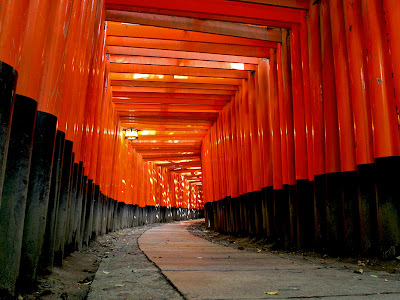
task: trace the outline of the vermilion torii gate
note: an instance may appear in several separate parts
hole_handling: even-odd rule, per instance
[[[80,248],[96,236],[112,230],[146,223],[185,219],[200,216],[204,209],[207,225],[219,231],[263,235],[288,247],[325,249],[329,252],[352,254],[361,253],[390,257],[399,253],[400,233],[398,175],[400,149],[399,136],[400,45],[395,22],[400,16],[400,6],[397,0],[206,0],[202,1],[122,0],[1,0],[0,5],[0,193],[0,290],[14,295],[16,282],[21,286],[33,284],[39,271],[48,271],[72,251]],[[138,140],[125,139],[125,129],[138,130]]]

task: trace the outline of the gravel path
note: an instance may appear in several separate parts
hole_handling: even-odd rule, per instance
[[[94,279],[87,299],[91,300],[108,299],[184,299],[171,283],[167,280],[156,265],[153,264],[141,250],[138,244],[138,238],[153,225],[144,227],[127,229],[120,231],[116,234],[117,237],[110,249],[105,254]]]

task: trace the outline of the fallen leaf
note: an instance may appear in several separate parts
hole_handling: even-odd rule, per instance
[[[23,300],[23,298],[20,294],[18,297],[18,300]]]
[[[259,253],[263,251],[261,249],[257,249],[257,250]]]
[[[280,292],[278,291],[274,291],[272,292],[264,292],[265,294],[272,295],[276,295]]]
[[[383,281],[388,282],[388,280],[386,279]]]
[[[92,283],[90,280],[89,282],[83,283],[84,285],[88,285]]]
[[[319,263],[323,264],[326,264],[326,261],[322,261]]]
[[[117,284],[114,286],[119,287],[123,287],[125,285],[121,284]]]
[[[355,270],[354,273],[358,273],[361,274],[365,271],[362,269],[358,269],[360,270]]]
[[[365,262],[364,264],[363,262],[359,260],[358,263],[359,266],[365,266]]]
[[[110,274],[110,272],[104,271],[102,272],[105,274]]]
[[[378,276],[376,275],[370,275],[371,277],[378,278]]]

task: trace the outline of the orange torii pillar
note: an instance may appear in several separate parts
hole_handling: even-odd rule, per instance
[[[331,174],[327,183],[328,206],[330,214],[328,216],[328,235],[329,245],[332,249],[339,248],[338,244],[345,244],[339,247],[346,251],[353,252],[359,245],[353,242],[358,238],[355,230],[358,226],[358,213],[357,215],[358,199],[353,195],[357,194],[357,189],[356,185],[357,177],[355,142],[353,111],[352,107],[349,65],[347,54],[348,49],[345,34],[344,12],[343,3],[334,1],[330,1],[330,12],[331,26],[334,56],[333,55],[337,96],[338,124],[339,128],[340,152],[340,165],[341,173],[337,174]],[[333,214],[331,210],[336,210]]]
[[[10,294],[14,293],[15,283],[19,272],[20,286],[27,288],[35,281],[42,245],[45,250],[42,254],[41,265],[43,269],[51,270],[55,241],[58,241],[59,250],[70,241],[71,226],[76,223],[70,208],[71,186],[70,182],[73,159],[73,141],[64,142],[65,133],[59,131],[56,136],[58,118],[62,116],[68,120],[68,106],[75,100],[65,96],[64,91],[71,87],[70,65],[74,59],[74,55],[82,54],[76,46],[76,36],[79,26],[87,28],[86,19],[98,19],[99,26],[103,26],[104,8],[101,2],[98,6],[86,2],[85,6],[87,13],[83,13],[84,7],[79,1],[59,1],[39,0],[26,4],[26,1],[13,1],[3,6],[2,12],[7,12],[0,37],[1,43],[6,43],[10,36],[14,37],[13,50],[8,46],[0,49],[8,49],[8,58],[13,60],[20,72],[16,93],[9,145],[10,150],[7,157],[5,169],[7,174],[2,195],[3,203],[0,209],[1,219],[1,247],[5,248],[0,252],[0,257],[5,275],[1,277],[0,288]],[[90,66],[91,44],[85,53],[87,58],[80,60],[81,66]],[[25,39],[18,41],[22,36],[21,19],[27,22]],[[95,40],[96,34],[88,29],[87,33]],[[6,84],[7,89],[1,89],[7,100],[7,91],[10,87]],[[2,63],[2,70],[9,72],[6,65]],[[10,84],[13,79],[11,73],[7,75]],[[96,65],[97,75],[102,72],[100,67]],[[87,44],[88,39],[84,39],[83,47]],[[24,19],[21,11],[28,15]],[[103,55],[100,50],[96,55]],[[8,130],[8,125],[1,128]],[[74,78],[77,83],[80,78]],[[65,255],[61,253],[60,260]],[[5,118],[6,113],[0,115]]]
[[[397,83],[393,77],[400,71],[393,68],[397,60],[398,53],[394,53],[390,56],[389,46],[394,47],[389,42],[394,39],[385,29],[385,13],[382,1],[361,1],[360,7],[362,12],[365,37],[364,43],[370,56],[367,60],[368,74],[367,80],[369,89],[372,126],[373,130],[373,142],[376,167],[376,187],[379,247],[379,252],[385,257],[396,256],[400,251],[400,209],[398,202],[400,195],[398,187],[399,177],[397,171],[400,166],[400,142],[399,137],[397,96],[399,92],[394,89]],[[395,14],[399,12],[398,4],[394,10]],[[385,1],[386,8],[390,1]]]
[[[290,30],[283,29],[283,43],[277,46],[276,57],[279,76],[275,75],[275,53],[271,53],[269,61],[260,60],[257,70],[258,99],[256,112],[249,112],[247,104],[251,105],[251,81],[243,83],[231,104],[224,110],[203,143],[202,156],[207,219],[209,226],[224,231],[251,232],[253,225],[246,210],[253,209],[245,201],[255,196],[247,193],[257,190],[253,180],[257,170],[249,161],[249,133],[253,134],[252,123],[248,124],[250,118],[257,118],[260,154],[259,159],[263,167],[260,177],[263,183],[263,229],[266,234],[286,243],[288,231],[282,224],[290,216],[290,242],[300,247],[311,247],[325,249],[333,253],[354,253],[379,254],[385,257],[397,255],[400,250],[400,223],[398,199],[400,194],[397,188],[400,149],[398,123],[398,54],[393,21],[400,12],[394,1],[338,1],[324,0],[319,2],[311,1],[309,14],[297,24],[292,24]],[[234,217],[238,227],[231,226],[231,216],[220,204],[231,198],[239,198],[241,202]],[[227,139],[227,112],[230,108],[235,122],[231,129],[236,134],[236,141]],[[225,178],[228,169],[238,169],[239,178]],[[236,155],[229,147],[231,141],[238,145],[236,163],[231,161]],[[237,182],[238,191],[230,187],[231,182]],[[256,144],[251,141],[250,150]],[[253,177],[250,183],[248,173]],[[232,159],[227,153],[232,152]]]
[[[28,18],[27,30],[25,40],[22,60],[21,77],[17,85],[17,95],[25,95],[25,101],[32,99],[38,103],[38,112],[35,111],[36,119],[35,129],[33,135],[33,144],[28,181],[23,237],[22,241],[20,271],[18,285],[27,289],[35,282],[44,236],[46,225],[47,209],[50,190],[50,182],[57,122],[57,117],[51,110],[42,109],[49,103],[56,103],[54,99],[42,97],[42,92],[46,82],[46,74],[51,72],[48,62],[49,50],[49,40],[52,32],[48,26],[55,23],[59,15],[56,10],[64,9],[47,0],[34,2],[31,1]],[[22,120],[23,124],[27,125],[26,120]],[[22,109],[26,110],[26,103]]]
[[[311,93],[312,129],[314,134],[313,147],[314,157],[313,161],[314,179],[314,186],[312,189],[311,194],[307,193],[307,188],[300,194],[305,200],[315,196],[314,205],[314,218],[308,221],[313,221],[314,228],[314,232],[310,239],[314,241],[315,246],[320,246],[323,242],[325,238],[326,226],[326,206],[324,197],[326,172],[325,161],[325,123],[324,114],[323,81],[323,76],[322,48],[323,48],[320,31],[320,4],[316,3],[310,7],[308,22],[309,52],[311,86]]]
[[[22,96],[16,96],[18,109],[15,109],[14,101],[16,90],[17,78],[21,68],[21,59],[24,46],[27,18],[29,10],[29,1],[23,0],[19,1],[6,1],[2,3],[2,8],[0,15],[0,97],[0,192],[5,193],[6,197],[1,196],[0,205],[0,233],[0,263],[1,267],[0,274],[0,295],[13,295],[18,274],[26,198],[27,184],[27,179],[29,175],[30,157],[32,146],[33,129],[36,115],[36,101],[32,99],[26,99]],[[24,105],[26,100],[27,105],[25,117]],[[12,124],[12,117],[19,120]],[[8,179],[3,183],[5,173]],[[17,215],[12,214],[15,208]],[[20,150],[22,155],[17,157]],[[26,128],[23,121],[27,122]],[[10,143],[11,136],[14,140]],[[14,185],[18,179],[18,185]],[[18,162],[21,157],[23,161]]]
[[[80,4],[73,2],[64,4],[69,14],[61,13],[59,20],[54,21],[59,22],[65,18],[68,25],[68,30],[66,35],[63,34],[63,26],[59,27],[55,23],[51,38],[49,38],[48,57],[49,71],[46,75],[46,80],[42,91],[43,104],[39,106],[39,110],[45,111],[57,117],[58,123],[54,161],[51,185],[51,193],[49,199],[48,222],[47,222],[45,246],[43,248],[47,247],[46,255],[42,255],[42,260],[41,264],[43,269],[51,270],[54,262],[60,265],[63,257],[63,248],[67,224],[68,204],[71,186],[70,181],[73,160],[72,145],[72,141],[66,139],[65,133],[60,133],[63,129],[63,118],[69,112],[65,107],[71,106],[72,99],[66,96],[66,90],[70,88],[70,65],[72,62],[71,51],[77,51],[76,40],[77,23],[84,17],[79,14],[83,12]],[[51,91],[57,91],[56,95]]]
[[[100,118],[100,113],[103,93],[105,65],[105,43],[104,18],[104,11],[103,6],[99,5],[95,14],[95,32],[99,32],[100,36],[94,35],[92,48],[93,46],[95,49],[91,64],[91,71],[89,75],[86,100],[85,113],[85,119],[83,137],[82,148],[84,174],[87,178],[88,192],[86,199],[85,214],[84,232],[83,240],[84,244],[88,245],[93,233],[94,203],[97,203],[100,191],[100,186],[95,182],[96,178],[98,143],[99,133],[97,129]]]
[[[347,49],[347,53],[349,62],[349,67],[353,113],[355,126],[355,139],[357,142],[356,153],[356,157],[361,184],[359,202],[360,248],[365,253],[369,253],[376,245],[378,238],[376,232],[377,221],[376,210],[375,183],[373,182],[374,162],[373,137],[371,122],[371,114],[368,93],[369,88],[365,78],[368,73],[367,66],[367,57],[364,53],[364,43],[361,33],[363,29],[361,10],[361,3],[358,1],[351,3],[344,1],[344,19],[346,31]],[[346,240],[351,240],[351,237],[346,237]]]
[[[0,12],[0,24],[1,28],[0,37],[0,84],[1,82],[0,97],[1,101],[0,106],[0,179],[0,195],[2,190],[5,168],[11,125],[11,121],[14,105],[14,100],[18,74],[20,67],[23,43],[26,29],[27,15],[29,7],[29,0],[20,0],[18,1],[6,1],[2,3],[2,8]]]
[[[28,288],[26,282],[31,283],[35,277],[36,270],[43,240],[44,226],[41,222],[42,218],[46,216],[47,207],[41,207],[41,203],[35,203],[36,201],[46,203],[49,187],[49,182],[56,125],[56,118],[40,115],[36,122],[36,139],[34,140],[34,134],[37,104],[39,100],[44,67],[42,58],[46,48],[47,33],[46,29],[50,18],[52,6],[50,1],[31,2],[27,11],[27,27],[22,50],[22,58],[20,62],[20,74],[16,91],[16,95],[6,167],[6,178],[2,195],[3,205],[0,209],[2,233],[0,238],[7,251],[1,251],[1,261],[7,261],[1,265],[13,268],[11,276],[1,276],[9,281],[10,287],[7,287],[11,292],[17,276],[20,263],[20,255],[22,252],[21,263],[20,284]],[[25,214],[27,201],[28,214],[26,219]],[[40,208],[35,211],[30,205],[33,201],[33,208]],[[44,33],[37,36],[37,32]],[[22,18],[18,14],[17,19]]]
[[[61,265],[63,256],[74,249],[82,247],[85,232],[84,230],[86,217],[84,213],[86,207],[83,203],[93,196],[92,189],[88,188],[86,179],[83,175],[83,163],[80,149],[77,145],[82,136],[82,128],[78,122],[83,120],[83,112],[87,103],[86,95],[88,82],[89,72],[92,67],[92,47],[98,50],[94,46],[94,35],[89,28],[94,28],[95,20],[100,18],[99,11],[101,4],[93,5],[92,1],[74,3],[74,17],[71,21],[71,32],[66,49],[66,69],[64,85],[62,93],[63,100],[59,122],[59,134],[65,137],[64,159],[67,158],[68,163],[62,169],[58,212],[57,226],[55,250],[56,250],[56,263]]]

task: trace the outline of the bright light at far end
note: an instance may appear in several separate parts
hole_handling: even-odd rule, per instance
[[[144,135],[142,136],[149,135],[155,135],[156,133],[156,131],[144,130],[140,132],[140,135]]]
[[[242,63],[232,63],[230,64],[232,69],[240,70],[244,70],[244,64]]]
[[[149,74],[135,74],[137,73],[133,74],[133,79],[145,79],[149,77]]]

